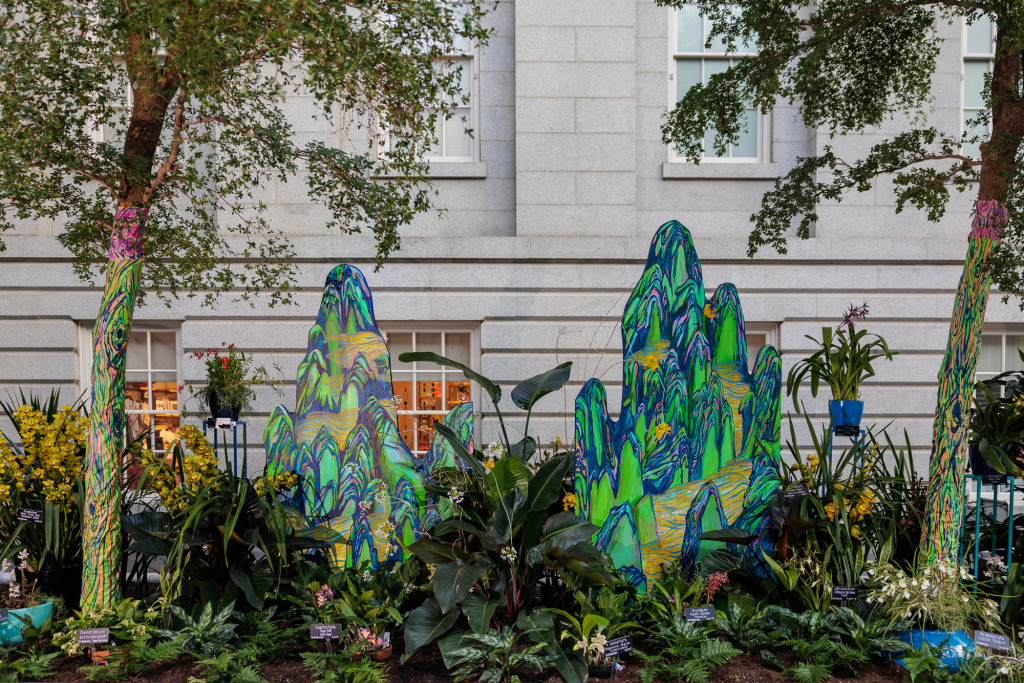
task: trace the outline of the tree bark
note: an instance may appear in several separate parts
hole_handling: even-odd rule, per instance
[[[963,515],[963,496],[966,460],[964,449],[984,317],[991,281],[989,261],[1007,218],[1005,208],[997,201],[979,200],[969,238],[969,246],[955,301],[946,352],[938,373],[939,387],[933,435],[933,447],[930,461],[928,493],[920,550],[920,560],[927,566],[941,561],[955,561],[959,556],[959,544]]]
[[[141,276],[144,226],[148,208],[123,207],[116,212],[108,255],[109,261],[103,297],[93,336],[92,393],[87,461],[85,471],[85,513],[83,523],[83,567],[82,610],[87,612],[115,604],[120,593],[121,490],[121,458],[124,421],[124,381],[126,349]]]

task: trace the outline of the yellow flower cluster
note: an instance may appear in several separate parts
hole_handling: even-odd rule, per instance
[[[577,510],[578,500],[574,493],[568,493],[563,497],[562,501],[564,510],[567,511],[571,509],[574,511]]]
[[[842,505],[849,511],[847,517],[851,524],[850,533],[855,538],[861,538],[861,533],[859,527],[855,525],[870,512],[872,505],[876,500],[874,493],[869,490],[864,490],[858,497],[851,500],[845,497],[842,498]],[[834,521],[837,513],[837,506],[833,503],[828,503],[825,507],[825,511],[829,521]]]
[[[83,460],[88,438],[88,418],[80,414],[70,405],[64,406],[49,420],[45,413],[24,404],[16,409],[13,416],[21,439],[21,453],[17,453],[5,439],[0,439],[0,503],[11,503],[12,492],[24,494],[26,498],[39,497],[49,503],[63,504],[73,499],[72,495],[83,472]]]
[[[275,474],[269,475],[258,480],[255,484],[256,491],[261,495],[266,493],[268,489],[274,494],[293,488],[298,484],[299,478],[297,474],[293,471],[288,471]]]
[[[148,469],[148,485],[159,495],[161,502],[169,512],[186,510],[189,506],[189,501],[195,494],[213,480],[215,488],[219,482],[220,471],[218,459],[214,450],[200,430],[194,426],[184,426],[181,430],[181,440],[175,444],[164,460],[158,461],[151,450],[143,451],[140,460],[141,464]],[[190,452],[186,452],[181,446],[182,441]],[[176,463],[173,452],[180,453]]]

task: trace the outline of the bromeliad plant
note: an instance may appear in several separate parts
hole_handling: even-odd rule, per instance
[[[28,550],[28,563],[34,571],[68,568],[81,563],[82,535],[83,462],[87,443],[88,419],[80,404],[60,406],[58,392],[53,392],[46,401],[21,396],[21,405],[0,404],[18,434],[0,436],[0,537],[17,540],[19,547]],[[43,523],[23,523],[17,518],[20,508],[42,513]]]
[[[898,352],[890,351],[884,339],[878,335],[856,330],[854,321],[866,319],[868,308],[865,304],[859,307],[851,305],[843,320],[835,330],[823,326],[821,340],[809,335],[804,336],[819,347],[811,356],[798,362],[790,371],[787,378],[787,395],[792,395],[795,410],[800,411],[797,398],[798,388],[809,377],[811,395],[816,397],[821,382],[830,388],[834,400],[859,400],[861,386],[864,380],[875,375],[873,362],[881,357],[891,361]]]

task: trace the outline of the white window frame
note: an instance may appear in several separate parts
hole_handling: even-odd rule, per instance
[[[668,13],[670,20],[668,24],[669,36],[668,75],[668,106],[670,111],[677,105],[677,86],[676,77],[678,60],[700,60],[702,83],[705,76],[705,60],[709,58],[714,59],[729,59],[730,67],[739,59],[755,56],[755,52],[720,53],[704,51],[698,52],[678,52],[678,9],[673,9]],[[770,116],[759,109],[756,117],[757,157],[701,157],[701,163],[750,164],[762,164],[770,162],[771,151],[770,134]],[[675,145],[668,145],[668,162],[683,164],[690,163],[686,157],[678,154]],[[732,148],[731,143],[726,143],[730,152]],[[708,20],[702,16],[705,27]]]
[[[992,51],[987,53],[974,53],[968,52],[968,33],[970,27],[965,19],[962,23],[961,37],[962,53],[961,68],[961,112],[960,123],[961,141],[966,134],[965,121],[969,118],[974,118],[984,109],[982,108],[966,106],[967,93],[966,64],[971,63],[987,63],[988,71],[990,75],[994,67],[995,49],[994,43],[996,26],[994,22],[990,23]],[[991,136],[992,128],[991,111],[987,122],[989,136]],[[973,154],[974,150],[965,150],[962,144],[961,151],[965,153],[969,152]],[[970,117],[967,112],[972,112]]]
[[[91,407],[91,379],[93,355],[92,338],[94,323],[84,323],[79,326],[79,338],[80,386],[85,393],[84,398],[86,405]],[[183,386],[183,353],[181,329],[181,323],[157,323],[141,322],[132,325],[131,333],[174,333],[175,339],[176,377],[175,382],[177,388]],[[179,429],[184,425],[181,411],[185,398],[182,392],[178,391],[177,408],[173,410],[159,409],[130,411],[131,414],[166,415],[178,415]],[[147,359],[147,377],[151,386],[153,372],[169,372],[169,370],[154,370],[151,366],[151,359]],[[151,433],[148,442],[149,447],[156,447],[158,434]],[[154,448],[154,452],[160,454],[166,452],[161,448]],[[126,415],[130,412],[126,410]]]
[[[441,334],[442,350],[441,355],[445,357],[446,334],[468,334],[470,355],[469,368],[479,372],[481,352],[480,348],[479,325],[457,322],[444,324],[416,322],[387,322],[383,323],[378,321],[378,328],[387,344],[392,334],[411,334],[415,351],[416,334]],[[414,426],[413,445],[410,450],[417,458],[426,454],[429,444],[419,444],[415,424],[415,416],[430,415],[441,421],[452,406],[447,406],[447,397],[442,390],[442,410],[437,411],[423,410],[411,410],[402,405],[396,406],[396,414],[412,417]],[[460,370],[432,364],[413,364],[412,373],[400,370],[400,377],[411,376],[414,397],[418,372],[440,374],[442,386],[449,378],[463,380],[464,376]],[[479,442],[481,411],[479,387],[476,382],[467,379],[470,386],[470,401],[473,405],[474,426],[473,437],[475,442]],[[394,384],[398,357],[391,357],[391,379]],[[393,352],[389,344],[389,358]]]
[[[778,350],[779,346],[779,324],[771,322],[760,322],[746,323],[744,324],[745,342],[748,340],[750,335],[764,335],[765,339],[765,345],[772,346]],[[752,371],[761,347],[754,349],[747,343],[748,366],[748,370]]]
[[[442,155],[434,156],[424,153],[422,160],[432,164],[462,164],[479,162],[481,157],[480,148],[480,102],[479,45],[474,43],[473,48],[466,52],[453,51],[443,55],[437,60],[442,62],[462,61],[468,63],[470,81],[469,114],[465,124],[470,129],[469,156],[450,156]],[[385,159],[391,144],[386,122],[381,125],[377,143],[377,159]],[[445,119],[438,114],[441,127],[441,134],[438,140],[438,146],[443,149],[445,142],[445,128],[454,121],[463,122],[463,117],[454,114],[449,118]]]
[[[983,328],[982,337],[1000,337],[1000,368],[999,372],[989,371],[982,372],[976,368],[975,377],[976,382],[990,379],[1003,372],[1007,371],[1006,356],[1008,338],[1017,337],[1024,338],[1024,327],[1008,325],[987,325]]]

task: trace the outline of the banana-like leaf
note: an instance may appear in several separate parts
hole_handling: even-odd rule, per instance
[[[504,545],[510,542],[513,531],[518,521],[519,514],[525,504],[525,496],[517,489],[513,489],[510,493],[500,499],[486,531],[487,538],[493,545]]]
[[[461,606],[470,628],[477,633],[483,633],[488,630],[490,621],[498,607],[506,601],[501,597],[487,597],[477,594],[470,594],[462,601]]]
[[[540,398],[563,387],[569,379],[573,362],[569,361],[545,372],[523,381],[512,390],[511,395],[513,402],[523,410],[530,410]]]
[[[493,468],[487,477],[487,482],[495,491],[499,497],[504,497],[514,489],[520,489],[525,495],[531,478],[530,472],[519,457],[513,456],[508,458],[501,459],[496,461]]]
[[[460,436],[455,433],[449,426],[445,425],[439,421],[435,420],[434,425],[435,431],[448,441],[456,454],[465,463],[472,469],[477,476],[482,477],[487,474],[487,470],[479,460],[465,447]]]
[[[399,355],[399,360],[404,363],[429,362],[461,370],[465,377],[478,383],[488,394],[494,404],[499,403],[501,396],[501,388],[497,384],[463,364],[431,352],[406,352]]]
[[[242,591],[249,603],[257,609],[262,609],[266,595],[273,585],[273,579],[269,572],[263,573],[248,573],[236,565],[229,570],[230,578]]]
[[[528,509],[532,511],[545,510],[558,500],[561,485],[569,469],[570,465],[568,456],[563,455],[554,457],[543,464],[529,481],[527,499]]]
[[[424,537],[417,540],[408,546],[408,550],[429,565],[441,565],[445,563],[459,561],[469,561],[469,555],[451,545],[447,545]]]
[[[703,541],[716,541],[728,543],[733,543],[741,545],[748,545],[757,539],[757,535],[752,535],[749,531],[742,529],[728,528],[726,529],[711,530],[701,534],[697,539]]]
[[[489,567],[479,564],[469,564],[461,562],[447,562],[436,567],[432,581],[434,589],[434,593],[442,613],[447,614],[452,608],[468,596],[471,588],[486,572]]]
[[[428,598],[421,606],[411,611],[406,618],[404,636],[407,650],[401,659],[402,663],[408,660],[417,650],[433,641],[449,631],[459,618],[460,614],[459,610],[452,610],[446,613],[442,612],[441,608],[436,599]]]
[[[599,531],[599,528],[577,516],[574,512],[564,511],[553,516],[545,523],[543,543],[544,547],[558,546],[565,548],[584,540],[588,540]]]
[[[510,457],[525,459],[527,459],[536,452],[536,441],[531,437],[527,436],[510,447]]]
[[[122,526],[131,537],[133,542],[131,548],[146,555],[156,556],[167,555],[171,550],[173,546],[172,542],[163,535],[171,533],[170,517],[167,513],[154,511],[145,511],[140,513],[121,516]]]

